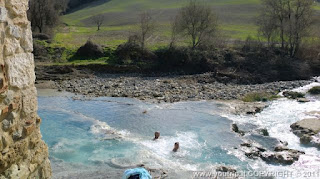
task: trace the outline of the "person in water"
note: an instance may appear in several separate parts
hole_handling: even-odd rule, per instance
[[[179,148],[179,142],[176,142],[174,145],[174,147],[173,152],[177,152]]]
[[[159,139],[160,135],[160,132],[155,132],[155,136],[153,140],[155,140]]]

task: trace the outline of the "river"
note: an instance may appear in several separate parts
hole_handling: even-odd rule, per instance
[[[41,130],[43,138],[49,146],[50,158],[53,170],[53,178],[120,178],[125,168],[140,164],[156,169],[164,169],[168,174],[168,178],[193,178],[194,171],[211,171],[214,167],[222,165],[231,167],[239,171],[261,171],[275,173],[276,178],[285,178],[276,172],[293,172],[292,178],[304,178],[298,172],[309,172],[318,177],[314,172],[319,172],[320,160],[320,151],[313,147],[306,147],[299,144],[299,138],[290,131],[290,125],[309,116],[307,112],[320,110],[320,97],[306,96],[312,101],[307,103],[299,103],[294,100],[282,98],[274,101],[262,112],[254,116],[249,115],[237,116],[228,112],[224,103],[216,101],[208,101],[168,103],[155,104],[128,98],[116,98],[102,97],[83,100],[76,100],[70,95],[39,95],[38,101],[39,105],[39,114],[42,119]],[[305,151],[306,155],[301,155],[298,161],[289,166],[284,166],[267,164],[261,160],[248,159],[238,148],[240,144],[249,140],[253,141],[270,150],[279,144],[279,140],[288,142],[289,148]],[[231,131],[230,127],[233,122],[239,124],[240,128],[249,132],[243,137]],[[262,136],[253,131],[258,128],[265,128],[269,131],[270,137]],[[171,152],[175,142],[179,142],[181,147],[178,153]],[[320,83],[315,83],[294,90],[298,91],[304,91]],[[161,135],[160,139],[156,141],[152,140],[155,131],[159,131]]]

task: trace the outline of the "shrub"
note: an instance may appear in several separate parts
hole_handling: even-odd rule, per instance
[[[78,57],[80,57],[80,59],[85,58],[99,58],[104,56],[104,52],[102,47],[99,45],[95,43],[90,40],[88,40],[85,45],[82,46],[77,50],[76,55]]]
[[[310,94],[316,95],[319,95],[320,93],[320,86],[317,86],[312,88],[308,91]]]
[[[284,93],[283,91],[283,96],[284,96],[291,99],[304,98],[305,96],[305,94],[298,92],[289,91],[285,91]]]
[[[265,92],[256,92],[252,93],[248,93],[248,94],[244,96],[242,100],[245,102],[264,102],[271,101],[278,98],[278,96],[274,94]]]
[[[163,48],[156,51],[155,53],[158,57],[159,60],[158,67],[160,71],[173,71],[178,72],[195,73],[211,71],[215,71],[215,70],[219,63],[218,61],[219,61],[215,51],[209,51],[186,48],[187,47],[172,47],[170,48]]]
[[[43,33],[33,33],[32,35],[34,39],[41,40],[50,40],[51,39],[50,35]]]
[[[154,62],[157,58],[157,56],[152,52],[146,49],[142,49],[140,45],[138,43],[131,41],[126,42],[126,43],[119,45],[115,51],[115,57],[118,63],[121,64],[137,64],[141,62],[149,62],[147,63]]]

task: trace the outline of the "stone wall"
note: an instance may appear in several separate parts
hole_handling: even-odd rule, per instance
[[[35,79],[33,54],[32,53],[33,47],[30,23],[27,19],[26,12],[28,8],[28,0],[0,0],[0,152],[0,179],[7,178],[19,179],[30,178],[50,178],[51,174],[50,163],[48,159],[48,149],[45,143],[41,140],[40,127],[41,120],[37,114],[37,106],[36,89],[34,85]]]

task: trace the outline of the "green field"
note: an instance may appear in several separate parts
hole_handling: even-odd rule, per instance
[[[179,8],[187,4],[190,0],[103,0],[91,3],[84,8],[76,10],[72,13],[63,16],[63,21],[65,25],[58,28],[54,39],[56,44],[72,48],[76,48],[85,43],[88,38],[98,43],[108,46],[115,46],[126,41],[128,36],[137,29],[136,25],[138,21],[139,13],[146,11],[151,13],[156,23],[156,30],[152,37],[147,40],[150,47],[155,47],[167,45],[170,38],[170,22],[177,12]],[[248,35],[255,36],[257,32],[257,28],[255,25],[255,17],[257,16],[260,6],[260,0],[198,0],[212,7],[219,17],[223,34],[229,39],[235,39],[244,40]],[[91,19],[93,16],[103,14],[105,17],[105,21],[101,30],[97,31],[95,26]],[[320,4],[314,4],[319,18]]]

